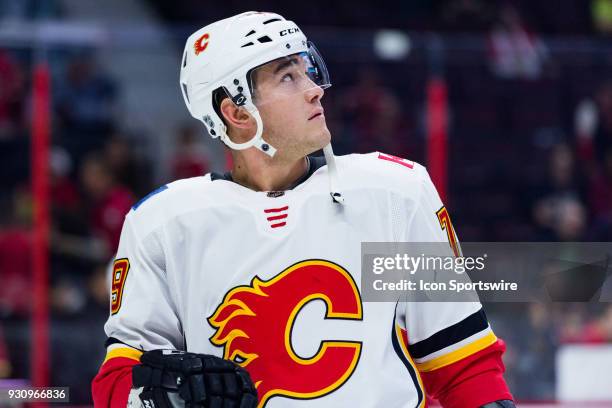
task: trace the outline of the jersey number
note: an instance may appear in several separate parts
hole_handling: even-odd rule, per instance
[[[130,265],[127,258],[116,259],[113,265],[112,277],[111,294],[111,313],[112,315],[116,314],[119,310],[121,306],[122,301],[122,297],[125,281],[127,277]]]
[[[458,257],[459,255],[459,251],[457,239],[449,214],[446,208],[442,207],[436,212],[441,228],[446,231],[449,243],[452,249],[455,256]]]

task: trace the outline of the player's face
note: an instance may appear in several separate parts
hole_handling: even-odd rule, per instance
[[[315,84],[305,73],[307,68],[303,59],[297,55],[273,61],[258,69],[254,79],[256,85],[255,102],[261,115],[264,127],[264,138],[277,149],[279,154],[289,158],[301,157],[320,149],[329,143],[331,137],[326,122],[321,102],[324,93],[323,89]]]

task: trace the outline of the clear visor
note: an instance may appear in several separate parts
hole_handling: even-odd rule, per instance
[[[271,103],[281,102],[308,92],[316,92],[331,86],[329,74],[322,58],[315,46],[309,41],[307,51],[276,59],[253,69],[249,73],[249,84],[254,104],[258,107]]]

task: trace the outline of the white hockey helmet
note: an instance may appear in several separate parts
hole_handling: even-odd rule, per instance
[[[184,100],[191,115],[204,123],[210,135],[214,138],[220,138],[229,148],[240,150],[255,147],[270,156],[274,156],[276,149],[262,138],[263,128],[261,117],[255,103],[254,92],[251,75],[254,70],[269,62],[296,54],[301,56],[304,62],[305,74],[314,86],[325,88],[331,86],[327,69],[319,53],[296,24],[275,13],[259,12],[247,12],[215,22],[195,32],[187,39],[181,64],[180,83]],[[214,95],[221,88],[236,105],[245,107],[257,122],[257,131],[247,143],[233,143],[227,135],[227,129],[215,108]],[[338,175],[331,143],[323,148],[329,171],[330,194],[334,202],[343,204],[344,200],[338,188]]]
[[[307,41],[306,37],[296,24],[277,14],[261,12],[246,12],[241,14],[215,22],[193,33],[186,42],[181,66],[180,83],[184,100],[192,116],[204,123],[210,135],[214,138],[219,137],[230,149],[241,150],[254,146],[272,157],[277,150],[262,138],[263,126],[262,121],[254,101],[251,73],[256,68],[274,60],[298,53],[307,61],[308,76],[316,86],[327,87],[331,85],[325,64],[313,44]],[[228,137],[226,127],[215,109],[214,94],[221,87],[236,105],[245,107],[257,122],[257,131],[249,141],[244,143],[234,143]]]

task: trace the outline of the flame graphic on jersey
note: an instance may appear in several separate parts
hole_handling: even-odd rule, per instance
[[[326,305],[325,319],[362,320],[362,302],[357,286],[349,273],[337,264],[323,260],[309,260],[297,263],[266,282],[255,276],[249,286],[239,286],[229,291],[208,321],[217,330],[210,340],[216,346],[224,347],[224,358],[234,361],[247,369],[257,388],[260,401],[258,407],[264,407],[267,401],[274,396],[283,396],[300,399],[317,398],[332,392],[344,384],[356,368],[361,351],[361,343],[353,341],[323,340],[314,356],[306,358],[296,355],[291,342],[291,334],[296,317],[304,306],[311,301],[322,300]]]

